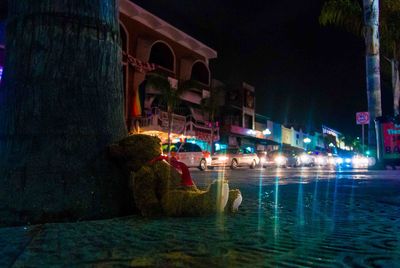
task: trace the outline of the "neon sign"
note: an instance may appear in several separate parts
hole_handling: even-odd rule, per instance
[[[400,157],[400,125],[389,122],[390,123],[386,123],[382,124],[383,131],[384,153],[384,158],[387,159],[399,159]]]

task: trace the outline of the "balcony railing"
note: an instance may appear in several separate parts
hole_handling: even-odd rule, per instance
[[[187,136],[194,136],[199,139],[210,142],[211,138],[212,128],[204,122],[195,120],[192,116],[184,116],[176,114],[172,114],[172,133],[177,134],[181,134]],[[135,119],[135,121],[139,122],[139,125],[142,131],[149,131],[154,130],[159,131],[168,132],[168,113],[157,108],[153,108],[149,115],[141,118]],[[214,127],[213,140],[218,142],[219,138],[219,127]]]

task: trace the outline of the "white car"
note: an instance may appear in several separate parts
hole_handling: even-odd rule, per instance
[[[209,152],[202,150],[199,145],[188,142],[184,143],[177,142],[179,143],[172,143],[171,146],[170,154],[175,157],[178,161],[182,162],[189,167],[196,167],[203,171],[209,166],[211,165],[211,157]],[[163,150],[164,154],[168,154],[168,144],[163,144]]]
[[[246,149],[243,150],[239,148],[229,148],[229,149],[216,152],[212,157],[211,167],[230,167],[231,169],[235,169],[241,166],[247,166],[252,169],[256,167],[260,162],[259,158],[257,154],[253,153]]]

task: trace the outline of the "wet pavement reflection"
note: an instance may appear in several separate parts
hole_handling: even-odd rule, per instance
[[[371,266],[395,267],[400,265],[400,172],[322,172],[306,170],[280,171],[244,170],[223,171],[192,172],[198,185],[205,186],[212,180],[222,176],[229,179],[231,188],[238,188],[242,191],[243,202],[238,213],[231,215],[224,214],[207,217],[146,219],[136,216],[100,221],[59,224],[49,224],[34,227],[0,228],[0,265],[17,267],[26,265],[37,266],[63,265],[70,266],[90,265],[109,266],[214,267],[343,267]]]

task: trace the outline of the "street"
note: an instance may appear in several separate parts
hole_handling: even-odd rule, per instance
[[[201,267],[398,267],[400,260],[400,174],[398,170],[371,171],[363,170],[323,171],[314,168],[282,169],[254,169],[240,168],[236,170],[224,169],[209,170],[202,172],[191,168],[192,176],[201,189],[218,177],[228,179],[231,188],[239,188],[244,196],[238,213],[197,217],[175,218],[145,218],[137,216],[104,220],[70,223],[61,223],[5,228],[0,228],[0,267],[21,267],[27,264],[33,267],[62,266],[80,266]]]
[[[297,183],[300,177],[304,181],[312,181],[317,178],[321,180],[337,178],[342,179],[400,179],[400,170],[378,170],[356,169],[323,169],[315,167],[287,168],[258,168],[252,169],[243,167],[235,170],[232,170],[228,168],[221,168],[209,169],[205,171],[200,171],[194,168],[190,169],[192,176],[197,184],[201,186],[209,184],[215,179],[222,177],[226,179],[232,184],[240,186],[244,184],[259,185],[261,180],[263,185],[276,184],[276,178],[281,179],[280,184]]]

